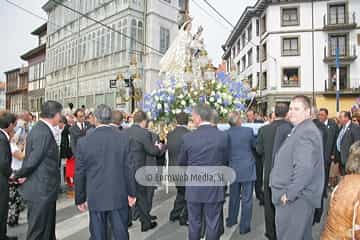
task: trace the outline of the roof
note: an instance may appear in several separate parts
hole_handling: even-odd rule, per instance
[[[30,33],[33,35],[38,35],[36,36],[43,35],[44,32],[46,35],[47,27],[47,22],[43,24],[32,32]]]
[[[34,55],[46,50],[46,45],[45,43],[41,45],[31,50],[30,50],[21,56],[22,61],[23,60],[27,60],[33,57]]]
[[[56,1],[50,0],[48,1],[43,5],[42,9],[46,12],[51,12],[52,10],[53,9],[59,4],[55,2]],[[63,2],[65,0],[56,0],[59,2]]]
[[[18,72],[20,71],[20,68],[14,68],[16,69],[12,69],[5,72],[3,73],[7,74],[11,73],[19,71]]]

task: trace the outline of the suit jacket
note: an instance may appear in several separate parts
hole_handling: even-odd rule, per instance
[[[37,201],[46,199],[50,201],[56,201],[59,187],[60,185],[60,171],[59,166],[60,158],[59,149],[51,129],[43,122],[39,121],[32,129],[27,136],[25,154],[25,158],[21,169],[15,174],[17,178],[27,177],[27,181],[21,186],[21,189],[24,199],[30,201]]]
[[[153,144],[152,139],[151,133],[146,129],[141,128],[139,125],[135,124],[128,128],[124,130],[124,131],[131,140],[132,140],[131,151],[133,155],[133,161],[135,161],[135,168],[138,169],[147,165],[146,163],[147,157],[148,156],[154,156],[152,157],[160,156],[164,153],[161,151]]]
[[[259,129],[257,141],[256,148],[257,153],[262,157],[264,164],[264,184],[267,188],[269,184],[270,171],[271,172],[273,165],[273,152],[277,152],[285,139],[292,129],[292,125],[288,121],[284,120],[276,120],[269,124],[264,126]],[[276,138],[277,130],[280,128],[284,129],[280,131]]]
[[[327,136],[327,129],[326,125],[321,122],[317,119],[313,119],[314,124],[317,126],[321,133],[323,139],[322,143],[323,141],[323,148],[324,160],[325,162],[324,161],[325,165],[327,161],[326,160],[326,147],[327,149],[326,142],[328,137]]]
[[[228,166],[230,155],[230,146],[228,133],[222,132],[210,125],[203,125],[193,132],[185,134],[183,137],[183,141],[178,159],[179,165],[182,166]],[[186,200],[190,202],[210,203],[223,202],[225,193],[224,192],[225,188],[222,186],[190,186],[186,186]]]
[[[181,145],[182,143],[182,139],[185,134],[190,132],[190,130],[185,127],[181,126],[177,126],[176,128],[167,135],[168,152],[169,160],[169,166],[176,166],[178,165],[177,158],[180,152]]]
[[[323,150],[322,137],[320,132],[314,123],[309,119],[301,123],[293,129],[277,153],[275,159],[273,168],[270,177],[270,186],[272,190],[272,201],[275,205],[279,205],[281,197],[285,193],[290,202],[294,201],[299,198],[305,199],[307,202],[315,208],[320,208],[324,185],[325,173],[323,155]]]
[[[339,129],[335,121],[329,119],[326,127],[327,131],[327,135],[325,153],[325,160],[328,165],[331,161],[331,156],[334,155],[335,157],[336,153],[336,141],[338,136],[339,130]]]
[[[1,130],[0,133],[0,183],[2,187],[4,183],[7,187],[8,183],[8,179],[10,176],[12,172],[11,167],[12,153],[11,155],[10,145],[9,141],[5,135]]]
[[[72,157],[73,155],[70,145],[70,141],[69,136],[70,136],[69,127],[70,129],[69,125],[65,125],[63,130],[61,134],[60,152],[60,158],[64,159]]]
[[[76,122],[74,125],[69,128],[70,136],[70,146],[73,153],[77,152],[76,151],[76,149],[77,143],[80,138],[85,136],[88,129],[92,129],[85,123],[84,122],[85,128],[81,130],[77,124]]]
[[[78,143],[76,155],[76,166],[75,183],[76,189],[75,201],[77,205],[87,201],[90,210],[97,211],[109,211],[123,208],[128,206],[128,196],[135,196],[135,171],[130,152],[130,139],[123,133],[108,126],[103,126],[95,129],[93,133],[80,139]]]
[[[230,151],[231,155],[230,156],[229,166],[236,172],[236,182],[247,182],[256,180],[256,165],[255,159],[252,152],[255,147],[256,138],[255,137],[252,129],[247,127],[231,127],[227,132],[230,142]]]
[[[345,165],[348,159],[349,155],[349,150],[352,144],[357,141],[360,140],[360,127],[352,123],[351,122],[345,133],[341,141],[340,148],[341,163],[344,165]]]

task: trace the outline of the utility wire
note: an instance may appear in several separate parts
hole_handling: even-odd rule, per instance
[[[206,0],[203,1],[215,12],[224,20],[233,28],[234,28],[234,25],[226,18],[213,6]]]

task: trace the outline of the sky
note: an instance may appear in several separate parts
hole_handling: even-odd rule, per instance
[[[6,2],[11,1],[32,12],[47,19],[46,13],[41,8],[48,0],[0,0],[0,27],[1,31],[0,40],[0,81],[4,81],[5,77],[4,72],[27,63],[20,59],[20,56],[37,45],[37,37],[30,34],[33,30],[40,26],[44,21],[21,10]],[[203,34],[205,45],[209,53],[209,57],[213,60],[214,64],[220,63],[223,52],[220,45],[224,44],[231,31],[232,27],[223,20],[211,9],[206,4],[203,0],[190,0],[190,15],[194,17],[193,32],[195,32],[198,26],[202,25],[204,29]],[[246,6],[253,5],[257,0],[207,0],[234,25],[236,24]]]

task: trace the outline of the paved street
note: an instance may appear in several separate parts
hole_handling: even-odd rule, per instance
[[[129,229],[130,235],[130,239],[143,240],[180,240],[187,239],[187,227],[179,227],[178,223],[172,223],[168,221],[168,214],[173,205],[175,194],[174,189],[170,189],[167,195],[164,189],[156,192],[152,214],[158,216],[158,227],[151,231],[144,233],[140,233],[140,225],[138,221]],[[61,240],[76,240],[89,239],[88,226],[88,213],[79,213],[76,209],[72,200],[61,197],[58,203],[57,210],[57,224],[56,226],[57,238]],[[231,228],[225,228],[225,233],[221,239],[222,240],[233,240],[237,239],[250,240],[265,240],[264,233],[264,223],[263,208],[259,206],[257,201],[254,199],[254,209],[252,225],[252,232],[244,236],[240,236],[238,230],[238,225]],[[24,212],[21,217],[21,225],[15,228],[10,229],[9,235],[18,235],[20,240],[25,240],[26,228],[26,212]],[[320,227],[319,225],[314,228],[314,240],[319,239]],[[228,205],[226,202],[224,212],[226,218],[228,211]]]

